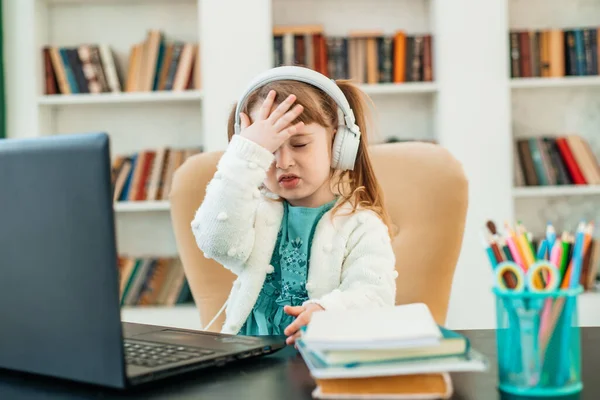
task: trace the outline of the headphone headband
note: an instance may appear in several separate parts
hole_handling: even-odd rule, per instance
[[[256,89],[270,82],[282,80],[292,80],[299,81],[313,85],[322,90],[335,101],[343,115],[344,123],[348,129],[356,136],[360,135],[360,131],[358,127],[355,123],[355,116],[346,98],[341,90],[336,83],[320,73],[309,68],[296,66],[280,66],[268,70],[260,74],[252,80],[237,103],[235,115],[235,134],[239,134],[240,130],[240,119],[239,115],[244,104],[248,96]]]

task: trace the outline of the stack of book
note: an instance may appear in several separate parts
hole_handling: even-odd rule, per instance
[[[515,186],[576,185],[600,185],[600,165],[589,144],[585,139],[578,135],[567,135],[556,137],[542,137],[517,139],[515,149]]]
[[[432,38],[431,34],[409,34],[401,29],[392,34],[385,34],[381,31],[351,31],[346,35],[325,35],[321,25],[277,26],[273,32],[273,52],[274,66],[287,65],[301,65],[317,71],[333,79],[351,79],[356,83],[365,84],[416,82],[433,81]]]
[[[318,386],[312,394],[316,398],[429,398],[433,399],[450,397],[454,391],[449,373],[457,371],[484,371],[489,366],[486,358],[471,347],[467,337],[437,325],[426,304],[416,303],[391,308],[339,311],[325,311],[314,313],[311,321],[297,341],[298,348]]]
[[[201,147],[180,149],[165,147],[157,149],[146,149],[136,153],[117,155],[112,163],[113,201],[151,201],[168,200],[169,193],[174,173],[183,163],[188,158],[203,151]]]

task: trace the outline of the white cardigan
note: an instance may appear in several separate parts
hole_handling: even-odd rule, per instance
[[[266,177],[266,173],[274,159],[274,155],[259,145],[236,134],[218,164],[217,171],[207,187],[205,199],[197,211],[191,225],[197,244],[207,258],[212,258],[237,275],[226,304],[226,319],[221,332],[234,334],[238,333],[254,306],[267,274],[273,272],[270,262],[283,214],[282,202],[273,200],[274,194],[259,189]],[[395,258],[386,226],[373,211],[362,209],[350,215],[351,206],[347,203],[331,219],[332,211],[326,212],[317,225],[312,242],[306,288],[310,299],[305,303],[314,302],[326,309],[345,309],[367,307],[393,306],[395,302],[396,284]]]

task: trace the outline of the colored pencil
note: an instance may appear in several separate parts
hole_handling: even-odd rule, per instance
[[[516,234],[517,244],[523,256],[523,262],[524,260],[526,271],[534,262],[535,257],[528,239],[527,238],[525,229],[522,224],[518,221]]]
[[[561,254],[560,265],[556,265],[558,266],[561,277],[561,283],[564,278],[568,262],[569,253],[570,249],[569,239],[569,235],[566,231],[561,236],[561,241],[560,241],[562,248]]]
[[[486,251],[488,259],[492,267],[492,269],[495,269],[499,262],[496,256],[489,240],[486,235],[484,231],[482,231],[480,235],[482,244],[484,248]]]
[[[523,270],[526,271],[526,265],[524,260],[523,255],[517,243],[516,242],[516,238],[515,234],[510,227],[506,221],[505,223],[505,230],[507,235],[505,239],[508,246],[511,251],[514,260],[516,264],[520,265]]]
[[[511,253],[511,251],[504,238],[500,236],[498,238],[498,244],[503,251],[506,259],[508,261],[514,262],[514,259]]]

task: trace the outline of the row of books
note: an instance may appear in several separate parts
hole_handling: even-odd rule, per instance
[[[511,74],[512,78],[525,77],[551,77],[599,75],[598,62],[598,36],[600,32],[595,28],[578,28],[579,29],[525,30],[517,30],[509,32],[511,68]]]
[[[333,79],[351,79],[355,82],[371,84],[433,81],[432,55],[432,35],[410,35],[399,29],[394,35],[386,35],[379,31],[362,31],[350,32],[348,36],[327,36],[320,25],[302,26],[276,27],[273,32],[273,57],[275,66],[286,65],[302,65],[317,71]]]
[[[111,48],[104,44],[83,44],[79,46],[69,47],[45,46],[42,50],[44,66],[44,80],[45,94],[49,95],[60,94],[93,93],[120,92],[122,87],[121,81]]]
[[[572,134],[558,137],[548,137],[524,138],[516,140],[514,160],[515,164],[515,186],[577,185],[600,185],[600,165],[588,142],[580,136]]]
[[[172,91],[182,91],[190,89],[199,90],[201,86],[200,77],[200,62],[199,43],[187,43],[179,41],[169,42],[165,40],[165,36],[162,31],[154,29],[148,31],[146,39],[131,46],[127,71],[127,78],[125,86],[125,92]]]
[[[125,76],[119,69],[115,61],[111,48],[105,44],[85,44],[67,47],[45,46],[42,51],[44,64],[44,90],[46,95],[87,93],[92,94],[116,92],[182,91],[192,89],[199,90],[201,86],[200,78],[199,44],[179,41],[167,42],[161,30],[149,30],[146,39],[131,46],[128,58],[128,63]]]
[[[115,156],[112,165],[113,201],[150,201],[167,200],[175,171],[181,166],[186,159],[202,151],[202,147],[186,148],[181,149],[166,147],[158,149],[147,149],[131,154],[123,154]]]
[[[160,305],[171,306],[177,304],[186,303],[192,300],[188,283],[184,273],[183,267],[180,259],[176,257],[164,257],[160,258],[150,257],[133,257],[119,256],[118,264],[119,268],[120,296],[120,306],[133,306]]]

